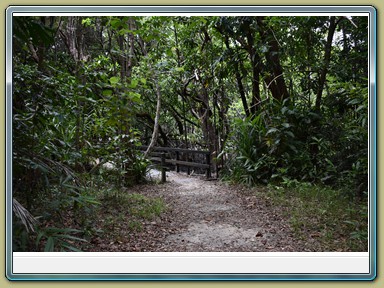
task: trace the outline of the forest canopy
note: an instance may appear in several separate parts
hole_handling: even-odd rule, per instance
[[[213,158],[213,171],[222,179],[253,186],[274,183],[308,183],[329,187],[352,201],[368,201],[368,17],[360,16],[146,16],[57,16],[25,17],[13,17],[13,86],[12,105],[13,189],[14,205],[23,211],[15,220],[14,230],[16,250],[31,249],[26,235],[35,224],[35,215],[47,228],[35,237],[37,247],[41,239],[63,234],[73,238],[60,238],[63,249],[72,249],[71,241],[82,241],[70,233],[78,231],[66,225],[61,211],[70,210],[83,228],[91,226],[89,214],[99,202],[95,191],[107,183],[111,188],[128,187],[143,182],[150,163],[147,156],[154,146],[208,150]],[[146,153],[138,149],[144,145],[148,146]],[[113,165],[113,169],[107,169],[105,164]]]

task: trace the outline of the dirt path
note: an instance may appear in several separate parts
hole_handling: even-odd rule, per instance
[[[303,246],[292,236],[292,231],[283,215],[282,211],[278,211],[267,201],[258,199],[250,190],[237,186],[230,185],[215,180],[209,181],[197,176],[188,176],[182,173],[167,172],[167,183],[158,185],[145,185],[137,187],[135,192],[151,197],[161,197],[167,205],[167,212],[157,219],[146,222],[143,231],[132,236],[130,241],[120,244],[118,250],[123,251],[142,251],[209,252],[213,251],[222,252],[281,251],[304,251]]]

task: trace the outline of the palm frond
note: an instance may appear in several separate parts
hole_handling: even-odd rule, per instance
[[[34,227],[38,225],[38,222],[34,216],[25,208],[14,198],[13,199],[13,211],[15,214],[21,221],[25,227],[27,231],[28,232],[33,231],[31,232],[35,232]]]

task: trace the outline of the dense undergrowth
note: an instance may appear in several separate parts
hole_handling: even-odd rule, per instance
[[[153,138],[157,145],[176,147],[207,149],[218,166],[223,179],[254,186],[262,184],[272,186],[269,193],[277,205],[291,207],[291,224],[299,236],[319,233],[332,249],[337,249],[332,240],[336,232],[345,235],[345,244],[352,250],[366,250],[367,240],[368,181],[368,136],[369,120],[368,89],[368,18],[360,15],[352,18],[331,16],[286,17],[274,16],[237,17],[215,16],[203,17],[78,16],[14,17],[12,44],[12,111],[6,111],[12,118],[12,185],[12,231],[14,251],[77,251],[93,236],[107,230],[113,234],[120,220],[128,219],[131,229],[140,229],[140,219],[161,213],[163,204],[157,200],[130,194],[128,188],[143,182],[149,163],[137,148]],[[108,211],[104,225],[95,225],[95,219],[104,211]]]
[[[347,110],[339,113],[334,106],[325,106],[323,111],[312,111],[292,103],[272,103],[252,119],[234,121],[233,134],[227,143],[226,150],[229,157],[222,175],[222,179],[238,182],[252,186],[262,184],[271,186],[270,194],[277,204],[290,207],[291,223],[298,235],[308,237],[311,231],[323,239],[331,249],[337,249],[337,245],[347,246],[352,250],[367,251],[368,239],[368,152],[367,103],[366,92],[363,88],[359,93],[353,93],[346,103]],[[346,237],[346,243],[333,243],[334,233],[340,233]]]
[[[94,237],[98,236],[107,239],[104,241],[118,242],[121,237],[129,237],[130,232],[141,231],[143,222],[153,219],[165,211],[165,203],[159,198],[151,198],[135,193],[131,193],[128,188],[114,186],[114,182],[110,182],[119,171],[107,169],[100,169],[99,175],[92,175],[91,180],[82,188],[82,192],[72,197],[67,194],[61,195],[57,194],[55,199],[45,199],[41,204],[45,211],[39,210],[42,216],[34,218],[30,215],[31,219],[35,219],[31,231],[26,231],[24,223],[20,220],[25,219],[26,215],[14,218],[14,226],[13,243],[14,251],[80,251],[88,249],[92,246],[89,241]],[[71,185],[72,191],[81,189],[77,186]],[[37,202],[43,199],[36,199]]]
[[[135,221],[136,214],[143,217],[152,213],[146,205],[152,206],[151,200],[131,194],[126,188],[144,181],[144,177],[147,170],[148,161],[140,157],[135,158],[128,171],[124,165],[118,166],[113,162],[100,163],[89,170],[77,170],[75,165],[68,164],[65,160],[59,159],[54,160],[40,156],[24,155],[20,153],[14,160],[14,169],[18,169],[19,174],[25,176],[19,183],[31,179],[28,186],[15,185],[13,196],[23,200],[22,205],[14,199],[14,206],[18,207],[20,213],[13,215],[13,251],[79,251],[91,236],[104,232],[95,227],[95,219],[105,207],[106,203],[111,205],[110,209],[126,209],[131,215],[124,221]],[[114,221],[123,220],[119,215]],[[161,206],[161,203],[153,203],[154,206]]]

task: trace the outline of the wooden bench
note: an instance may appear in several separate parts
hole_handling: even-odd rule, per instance
[[[166,181],[166,164],[171,164],[176,166],[176,171],[179,172],[180,170],[180,166],[184,166],[188,167],[188,175],[189,173],[189,167],[201,168],[206,170],[206,176],[208,180],[211,176],[211,164],[210,153],[209,151],[195,150],[184,149],[180,148],[160,147],[154,147],[150,159],[153,162],[157,162],[161,164],[161,171],[162,177],[161,181],[164,182]],[[187,159],[189,154],[200,154],[205,155],[205,159],[206,163],[199,163],[190,161],[186,161],[180,160],[180,153],[186,154]],[[145,150],[148,148],[145,146],[141,146],[140,149]],[[172,158],[172,153],[173,151],[176,156],[176,159]]]
[[[193,162],[185,161],[170,159],[165,159],[165,163],[176,165],[187,166],[193,167],[206,169],[210,168],[210,165],[206,164],[199,163]],[[150,160],[154,162],[161,162],[161,157],[151,157]]]

